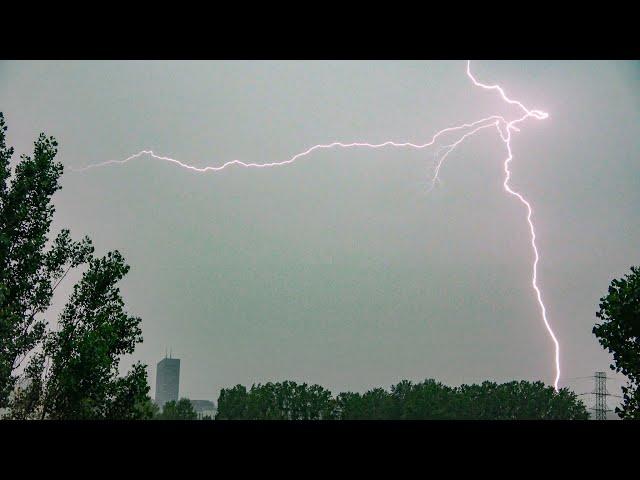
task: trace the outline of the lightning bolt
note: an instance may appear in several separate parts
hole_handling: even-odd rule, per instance
[[[508,155],[504,162],[504,169],[505,175],[503,186],[508,193],[514,196],[527,208],[527,219],[531,236],[531,245],[534,255],[531,283],[536,295],[544,325],[554,345],[554,354],[555,372],[554,387],[557,392],[561,373],[560,362],[560,345],[547,317],[545,305],[542,298],[542,294],[537,281],[537,268],[539,260],[539,254],[536,244],[535,227],[532,220],[533,210],[530,204],[521,193],[514,191],[510,186],[511,173],[509,165],[513,159],[511,144],[511,135],[513,131],[518,132],[516,125],[530,117],[540,120],[548,119],[548,113],[538,110],[531,110],[527,108],[520,102],[509,98],[501,87],[497,85],[489,85],[479,82],[471,72],[471,61],[467,61],[467,75],[476,86],[486,90],[496,90],[505,102],[518,107],[522,110],[523,116],[510,122],[505,122],[504,131],[500,129],[499,120],[496,124],[500,137],[506,147]]]
[[[527,210],[526,220],[529,226],[533,255],[531,284],[535,293],[544,326],[554,345],[555,352],[554,356],[555,372],[554,387],[557,391],[561,373],[560,362],[560,345],[548,319],[540,288],[538,284],[538,274],[537,269],[540,257],[536,243],[535,227],[532,219],[533,210],[531,205],[522,194],[512,189],[510,185],[511,171],[509,167],[513,157],[511,143],[512,133],[520,131],[517,125],[530,118],[541,120],[548,118],[548,113],[526,107],[519,101],[509,98],[500,85],[488,85],[478,81],[471,71],[471,61],[467,61],[466,74],[475,87],[489,91],[496,91],[504,102],[519,109],[523,115],[509,121],[499,115],[493,115],[471,122],[445,128],[435,133],[429,141],[421,144],[389,141],[381,143],[353,142],[349,143],[337,142],[315,145],[283,161],[264,163],[248,163],[238,160],[232,160],[218,166],[197,167],[168,156],[158,155],[151,150],[143,150],[124,159],[107,161],[78,168],[70,168],[77,173],[96,168],[124,164],[147,155],[153,159],[172,163],[178,166],[198,173],[217,172],[233,166],[248,168],[269,168],[289,165],[319,150],[342,148],[364,148],[377,149],[389,147],[400,148],[425,149],[436,144],[440,138],[450,134],[458,134],[457,140],[442,146],[435,154],[436,162],[430,185],[427,190],[431,191],[439,180],[440,170],[447,157],[466,139],[487,128],[495,128],[506,148],[507,156],[503,163],[505,175],[503,185],[505,191],[519,200]]]

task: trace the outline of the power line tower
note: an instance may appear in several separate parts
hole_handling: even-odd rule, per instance
[[[605,372],[595,372],[594,376],[578,377],[574,377],[566,380],[579,380],[594,379],[594,390],[590,392],[586,392],[577,394],[579,396],[586,395],[588,396],[595,395],[595,403],[593,407],[588,408],[596,413],[591,418],[598,420],[607,420],[607,413],[613,411],[607,407],[607,397],[624,398],[619,395],[609,393],[607,389],[607,379],[616,380],[621,380],[614,377],[607,377]]]
[[[609,410],[606,403],[606,397],[611,394],[607,393],[606,382],[607,378],[605,372],[595,372],[595,388],[593,393],[595,394],[595,405],[594,409],[595,413],[595,420],[606,420],[606,415]]]

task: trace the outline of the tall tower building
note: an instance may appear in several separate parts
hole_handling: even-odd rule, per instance
[[[156,386],[155,401],[161,409],[163,408],[165,403],[178,400],[179,392],[180,359],[166,357],[157,364]]]

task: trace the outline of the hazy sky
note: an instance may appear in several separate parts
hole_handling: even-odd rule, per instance
[[[449,384],[518,379],[553,381],[553,346],[543,326],[530,283],[532,254],[524,207],[502,189],[505,148],[493,128],[466,141],[447,160],[441,172],[442,183],[427,194],[435,149],[323,150],[283,168],[250,170],[235,167],[218,173],[198,174],[144,157],[125,165],[63,175],[63,190],[56,195],[56,228],[69,227],[76,238],[91,235],[99,254],[119,248],[133,268],[121,287],[130,313],[142,316],[144,340],[133,357],[149,364],[152,396],[155,390],[155,366],[169,346],[182,361],[181,396],[216,400],[220,387],[287,379],[318,383],[336,392],[390,385],[402,379],[436,378]],[[465,75],[465,62],[390,61],[74,62],[0,62],[0,105],[9,126],[9,141],[19,153],[30,153],[35,136],[42,131],[60,140],[60,159],[67,168],[124,158],[145,148],[200,166],[216,165],[235,159],[260,163],[283,160],[315,144],[336,141],[428,141],[437,130],[493,114],[517,115],[494,94],[474,88]],[[609,358],[591,333],[599,300],[611,280],[640,262],[640,62],[491,61],[474,63],[475,74],[486,83],[500,82],[510,95],[551,114],[549,120],[525,122],[513,141],[512,185],[526,195],[533,205],[540,253],[539,277],[550,320],[560,341],[564,381],[608,369]],[[590,382],[569,382],[577,392],[591,389]],[[56,295],[55,313],[72,287]]]

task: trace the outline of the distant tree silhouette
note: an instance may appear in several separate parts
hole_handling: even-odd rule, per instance
[[[308,387],[289,382],[253,386],[248,392],[241,384],[231,389],[223,389],[218,400],[218,414],[216,419],[277,419],[286,420],[309,419],[371,420],[439,420],[472,419],[484,420],[569,419],[584,420],[588,418],[586,407],[573,392],[563,388],[557,392],[551,387],[539,382],[516,381],[500,384],[485,382],[479,385],[463,385],[459,387],[449,387],[432,379],[414,384],[406,379],[391,387],[390,392],[378,387],[363,393],[344,392],[331,399],[329,391],[318,386]]]
[[[248,419],[248,393],[246,387],[237,384],[235,387],[228,389],[222,389],[219,395],[218,402],[218,408],[216,416],[216,419],[229,420],[241,420]]]
[[[479,385],[463,385],[456,390],[459,395],[457,405],[457,418],[491,420],[588,420],[588,413],[584,404],[578,399],[577,395],[566,388],[560,389],[557,393],[551,386],[547,386],[542,382],[514,381],[501,384],[490,382],[484,382]]]
[[[219,395],[216,419],[281,420],[318,420],[335,418],[335,402],[332,398],[331,392],[318,385],[297,384],[291,381],[253,385],[248,392],[242,384],[230,389],[223,389]]]
[[[622,419],[640,419],[640,268],[631,266],[631,273],[626,275],[621,279],[614,279],[610,284],[607,295],[600,300],[600,308],[596,315],[603,322],[595,324],[593,331],[602,346],[613,354],[614,362],[610,367],[626,376],[628,380],[628,384],[622,388],[623,394],[623,401],[622,408],[616,407],[616,412]]]
[[[186,398],[182,398],[177,401],[172,401],[165,403],[161,413],[157,414],[155,418],[161,420],[197,420],[197,414],[190,400]]]

